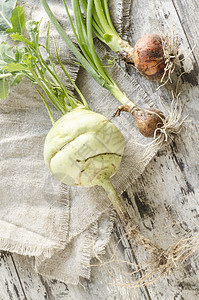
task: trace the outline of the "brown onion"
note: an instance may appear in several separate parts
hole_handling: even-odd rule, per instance
[[[165,67],[166,67],[165,63],[163,46],[162,39],[159,35],[155,34],[150,34],[144,36],[139,39],[133,48],[129,45],[123,52],[119,54],[121,58],[125,60],[128,63],[133,63],[135,67],[141,74],[149,79],[153,80],[160,81],[164,74]]]
[[[154,137],[155,133],[155,131],[163,126],[164,115],[160,110],[156,109],[148,108],[150,109],[142,109],[137,107],[136,106],[132,112],[131,112],[133,116],[137,127],[141,134],[146,137]]]
[[[154,108],[151,108],[145,109],[137,107],[138,106],[131,107],[128,105],[121,105],[123,106],[119,106],[114,115],[115,116],[119,116],[121,111],[123,111],[130,112],[133,116],[137,127],[141,134],[146,137],[154,137],[155,133],[155,131],[163,126],[163,122],[165,118],[164,114],[159,110]]]

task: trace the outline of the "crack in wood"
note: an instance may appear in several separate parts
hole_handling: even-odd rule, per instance
[[[132,256],[133,257],[131,259],[129,256],[129,261],[132,262],[132,259],[134,260],[136,265],[138,269],[138,273],[140,276],[141,279],[143,276],[143,274],[141,270],[140,269],[140,265],[134,251],[132,251],[132,247],[130,247],[130,246],[127,239],[124,236],[124,234],[122,226],[118,221],[118,226],[116,227],[115,234],[117,236],[117,240],[121,240],[123,242],[119,244],[123,246],[123,250],[122,251],[126,250],[126,246],[124,245],[123,240],[124,240],[126,245],[131,249],[130,252]],[[148,297],[148,299],[146,298],[148,300],[152,300],[150,293],[147,286],[143,284],[143,287],[146,293],[146,294],[143,295],[146,297]]]
[[[187,40],[188,44],[190,48],[191,50],[192,48],[191,43],[189,39],[188,35],[185,29],[184,24],[181,18],[180,14],[174,1],[175,0],[171,0],[174,8],[178,17],[180,23],[185,36]],[[195,63],[197,67],[198,70],[198,63],[196,58],[193,52],[192,53],[193,57],[195,61]]]
[[[12,255],[12,253],[10,256],[15,270],[17,277],[19,281],[20,286],[22,290],[24,296],[24,300],[27,300],[27,298],[23,285],[21,280],[17,269],[16,266],[14,259]]]
[[[55,300],[55,299],[52,293],[50,286],[48,284],[40,274],[39,276],[41,281],[46,290],[46,294],[44,296],[45,299],[50,300]]]

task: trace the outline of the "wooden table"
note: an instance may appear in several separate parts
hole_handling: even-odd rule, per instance
[[[198,185],[199,173],[199,148],[198,144],[199,106],[198,69],[199,53],[198,49],[199,33],[199,5],[197,0],[133,0],[124,1],[127,8],[124,12],[124,25],[129,25],[129,40],[133,43],[141,36],[148,32],[156,32],[167,28],[166,22],[171,26],[175,24],[177,32],[186,54],[197,45],[187,59],[191,67],[191,72],[185,76],[184,91],[182,97],[189,100],[185,109],[185,115],[189,113],[189,120],[193,122],[185,124],[187,131],[184,129],[179,136],[175,138],[173,142],[157,154],[137,181],[123,193],[123,199],[127,207],[131,212],[143,233],[157,242],[163,247],[167,247],[170,243],[185,233],[191,231],[197,233],[199,222],[198,201],[199,191]],[[113,268],[110,276],[105,267],[92,267],[91,281],[82,281],[82,286],[72,286],[53,280],[48,280],[35,273],[33,266],[33,260],[19,255],[2,252],[0,259],[0,300],[18,299],[37,300],[47,299],[52,300],[62,300],[66,299],[77,300],[84,300],[88,299],[97,300],[107,299],[124,300],[134,299],[139,300],[150,299],[181,300],[185,299],[194,300],[199,299],[199,272],[198,251],[170,275],[165,275],[151,285],[135,289],[126,287],[123,283],[126,275]],[[140,264],[146,256],[144,251],[136,245],[132,254],[128,246],[125,242],[116,249],[117,258],[130,261],[134,264]],[[165,87],[157,92],[157,84],[149,81],[137,74],[133,68],[127,66],[127,70],[131,75],[148,93],[152,97],[159,95],[168,99],[168,92]],[[115,229],[103,260],[107,260],[115,250],[115,245],[121,235],[121,229],[118,225]],[[111,275],[117,279],[117,284]]]

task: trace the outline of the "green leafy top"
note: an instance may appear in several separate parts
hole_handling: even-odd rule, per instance
[[[13,41],[20,42],[24,45],[22,46],[14,47],[4,42],[0,43],[0,99],[5,99],[8,93],[9,87],[19,84],[23,77],[27,77],[34,84],[40,86],[56,108],[62,115],[78,106],[89,108],[83,96],[75,84],[70,77],[60,60],[54,39],[54,44],[57,60],[63,71],[80,95],[82,101],[77,100],[61,81],[58,76],[52,58],[50,50],[49,25],[48,27],[45,45],[39,45],[39,27],[40,23],[32,20],[25,22],[23,7],[16,7],[12,12],[12,16],[14,16],[11,20],[12,28],[8,30]],[[48,105],[46,101],[38,89],[37,90],[42,98],[47,108],[53,124],[54,121]],[[49,61],[49,66],[45,61],[40,50],[41,46],[46,53]],[[23,34],[24,27],[29,32],[30,39],[26,38]]]
[[[22,34],[24,30],[25,26],[25,18],[23,9],[24,8],[19,6],[15,8],[17,9],[13,9],[11,13],[11,17],[10,19],[12,26],[12,28],[9,28],[5,31],[8,33],[17,33]]]
[[[12,8],[13,10],[16,4],[17,0],[1,0],[0,7],[0,36],[8,34],[6,32],[6,30],[12,27],[10,20]]]

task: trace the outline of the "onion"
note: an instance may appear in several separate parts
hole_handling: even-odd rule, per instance
[[[121,111],[130,112],[133,116],[137,127],[141,134],[146,137],[154,137],[157,130],[163,126],[165,118],[164,113],[159,110],[154,108],[150,108],[146,109],[135,106],[132,107],[128,105],[122,105],[117,108],[117,109],[114,115],[112,116],[119,116]]]
[[[122,59],[129,63],[133,63],[135,67],[141,74],[149,79],[154,80],[161,81],[164,74],[165,67],[166,67],[163,48],[162,39],[159,35],[155,34],[150,34],[142,37],[137,41],[133,49],[129,44],[123,52],[119,54]]]
[[[114,52],[118,54],[118,56],[126,62],[134,64],[136,69],[144,76],[149,79],[162,82],[164,80],[166,82],[171,79],[170,76],[175,68],[179,63],[178,42],[176,37],[167,34],[163,37],[156,34],[149,34],[142,37],[138,40],[134,47],[120,37],[112,23],[109,11],[107,0],[95,0],[91,1],[87,0],[71,0],[77,6],[80,1],[87,18],[86,23],[91,25],[96,36]],[[76,14],[76,10],[74,8],[74,15]]]

